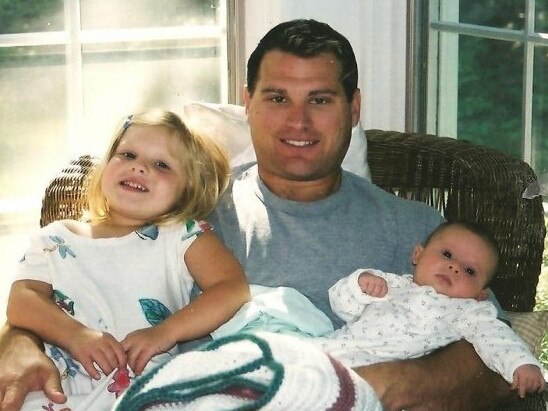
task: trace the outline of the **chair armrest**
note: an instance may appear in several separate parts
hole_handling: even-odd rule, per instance
[[[46,188],[42,202],[40,225],[42,227],[56,220],[69,219],[79,220],[82,216],[84,211],[87,207],[87,190],[92,171],[97,165],[99,159],[86,155],[74,160],[55,177],[53,179]]]
[[[373,182],[384,189],[402,197],[425,202],[441,211],[447,220],[464,220],[481,224],[495,237],[502,255],[498,272],[490,285],[504,309],[511,311],[533,311],[536,289],[540,272],[546,231],[541,196],[530,199],[523,198],[523,193],[530,184],[536,182],[535,174],[528,164],[503,153],[461,140],[423,134],[376,130],[367,130],[368,148],[368,162]]]

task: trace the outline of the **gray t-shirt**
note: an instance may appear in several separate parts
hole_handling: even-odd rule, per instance
[[[405,200],[390,194],[371,183],[349,172],[343,171],[341,186],[337,192],[322,200],[304,203],[283,199],[271,193],[258,176],[257,165],[234,170],[233,181],[210,218],[216,232],[241,263],[250,283],[273,287],[280,286],[293,287],[308,297],[316,306],[330,317],[337,329],[343,322],[331,311],[328,299],[328,289],[340,279],[359,268],[369,267],[400,274],[412,272],[411,257],[414,245],[424,242],[430,232],[444,220],[439,212],[423,203]]]

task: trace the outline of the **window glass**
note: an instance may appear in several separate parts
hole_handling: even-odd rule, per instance
[[[548,0],[536,0],[535,5],[535,31],[537,32],[548,33]]]
[[[538,175],[543,175],[543,181],[548,182],[548,85],[548,47],[535,47],[534,71],[533,96],[533,119],[532,126],[533,148],[533,166]]]
[[[79,142],[82,151],[92,151],[100,155],[105,144],[109,141],[114,127],[121,118],[133,112],[153,107],[164,107],[178,112],[186,102],[201,101],[215,102],[221,99],[219,77],[218,73],[220,68],[219,43],[214,41],[209,47],[189,48],[181,41],[174,41],[151,44],[131,43],[118,47],[108,46],[87,46],[83,48],[84,102],[86,113],[83,140]]]
[[[28,202],[30,198],[43,191],[46,183],[54,170],[59,166],[58,159],[64,157],[66,136],[66,100],[65,61],[64,46],[49,46],[47,47],[19,47],[0,49],[0,215],[4,212],[10,213],[22,211],[27,208],[36,205],[37,200]]]
[[[497,0],[495,6],[495,2],[491,0],[461,0],[459,4],[459,22],[464,23],[516,30],[522,30],[524,26],[525,6],[525,0]],[[448,1],[456,1],[454,0],[445,0]]]
[[[56,31],[64,30],[64,0],[28,0],[24,1],[18,0],[7,0],[0,2],[0,34],[7,34]]]
[[[81,17],[83,29],[141,28],[154,26],[163,27],[186,25],[207,25],[216,24],[216,18],[217,0],[142,0],[124,1],[102,0],[81,0]]]
[[[486,39],[460,35],[459,40],[457,134],[460,138],[503,151],[517,158],[522,158],[522,140],[521,136],[523,52],[523,46],[518,43]]]

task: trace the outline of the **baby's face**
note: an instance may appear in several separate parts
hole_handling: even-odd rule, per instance
[[[416,284],[432,286],[437,292],[451,297],[484,299],[484,290],[495,267],[496,257],[493,251],[485,241],[477,235],[460,226],[452,226],[447,228],[435,235],[425,247],[417,246],[414,252],[413,258],[416,263],[414,277]]]

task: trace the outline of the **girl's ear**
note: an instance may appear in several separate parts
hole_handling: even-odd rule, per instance
[[[419,244],[415,246],[415,247],[412,254],[412,263],[415,267],[416,266],[424,249],[425,248],[421,245]]]
[[[482,301],[487,299],[488,298],[488,294],[486,289],[482,289],[479,294],[476,298],[477,301]]]

